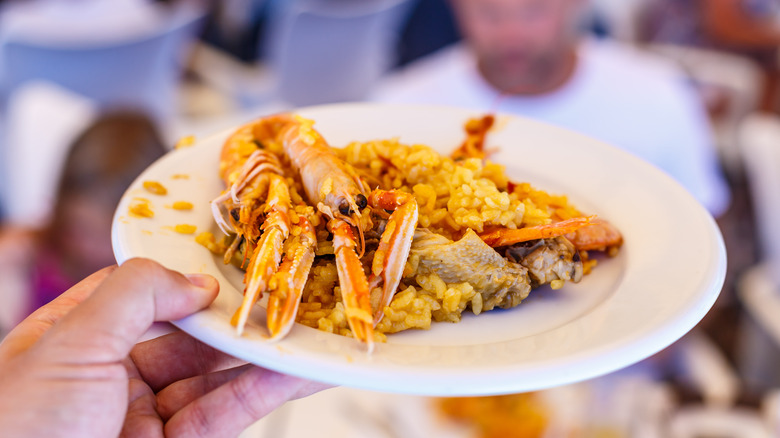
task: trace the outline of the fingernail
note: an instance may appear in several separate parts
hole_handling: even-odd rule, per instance
[[[205,274],[185,274],[185,276],[189,281],[193,285],[200,288],[205,289],[211,289],[216,287],[217,280],[213,276]]]

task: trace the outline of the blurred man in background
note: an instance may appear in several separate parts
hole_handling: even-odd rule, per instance
[[[530,117],[577,131],[622,148],[662,168],[678,180],[714,215],[720,215],[728,205],[728,189],[720,173],[710,128],[702,106],[675,66],[663,60],[611,42],[583,40],[579,19],[585,2],[577,0],[451,0],[464,41],[414,63],[386,80],[374,97],[381,101],[446,104],[473,108],[479,111],[496,111]]]

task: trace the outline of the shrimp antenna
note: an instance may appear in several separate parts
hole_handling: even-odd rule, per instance
[[[365,252],[365,240],[364,233],[361,226],[359,226],[355,227],[358,229],[359,241],[358,241],[360,248],[358,255],[359,258],[362,258]],[[358,224],[359,225],[359,221]]]

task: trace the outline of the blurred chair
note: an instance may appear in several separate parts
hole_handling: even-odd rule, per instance
[[[266,50],[267,58],[275,79],[277,98],[291,105],[295,106],[364,99],[380,76],[393,65],[393,52],[402,21],[410,10],[411,4],[409,0],[292,0],[277,3],[272,10]]]
[[[713,106],[716,113],[712,118],[713,126],[719,155],[728,174],[737,175],[741,173],[742,166],[738,135],[738,129],[743,119],[757,108],[761,90],[762,76],[760,67],[750,59],[736,55],[712,50],[668,44],[651,44],[644,47],[648,50],[666,57],[678,63],[685,71],[698,88],[704,102],[713,113]]]
[[[769,429],[773,434],[773,436],[780,436],[780,389],[775,388],[765,395],[761,407],[763,417]]]
[[[171,116],[176,106],[176,91],[182,66],[180,62],[188,42],[193,40],[203,15],[202,11],[187,4],[175,7],[170,16],[158,29],[130,40],[102,41],[97,35],[93,41],[76,44],[53,41],[47,42],[7,38],[2,47],[3,60],[0,66],[0,91],[4,106],[12,91],[29,80],[48,81],[94,100],[100,107],[119,107],[143,110],[162,120]]]
[[[742,123],[739,132],[746,172],[750,186],[755,210],[757,238],[760,246],[762,263],[746,272],[740,280],[739,295],[751,318],[745,322],[741,335],[742,354],[740,354],[742,374],[754,384],[780,384],[780,374],[776,365],[780,359],[780,291],[780,229],[777,225],[780,221],[780,116],[755,114],[750,116]]]
[[[766,114],[755,114],[745,119],[740,128],[739,135],[749,182],[754,200],[758,235],[763,259],[775,268],[780,268],[780,228],[778,224],[780,220],[780,116]],[[777,269],[773,269],[777,275],[772,279],[780,284],[780,273]]]
[[[679,380],[695,388],[702,397],[703,407],[721,409],[733,406],[739,394],[739,380],[736,372],[732,367],[718,346],[701,330],[694,329],[671,347],[676,353],[679,367],[676,371]]]
[[[670,417],[668,434],[668,438],[691,438],[712,437],[735,438],[769,438],[773,436],[762,418],[758,413],[746,408],[723,409],[700,407],[685,407],[677,411]]]

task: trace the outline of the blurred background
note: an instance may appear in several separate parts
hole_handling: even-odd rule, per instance
[[[337,388],[288,404],[248,429],[244,437],[332,436],[389,437],[780,437],[780,230],[780,1],[768,0],[134,0],[0,0],[0,279],[0,327],[3,331],[89,273],[114,262],[110,244],[111,216],[122,192],[142,170],[185,136],[201,137],[277,111],[313,104],[348,101],[394,101],[444,103],[539,118],[607,141],[657,164],[685,185],[714,215],[726,241],[729,263],[724,289],[711,312],[691,333],[661,353],[629,369],[586,382],[535,393],[482,398],[442,399],[403,396]]]

